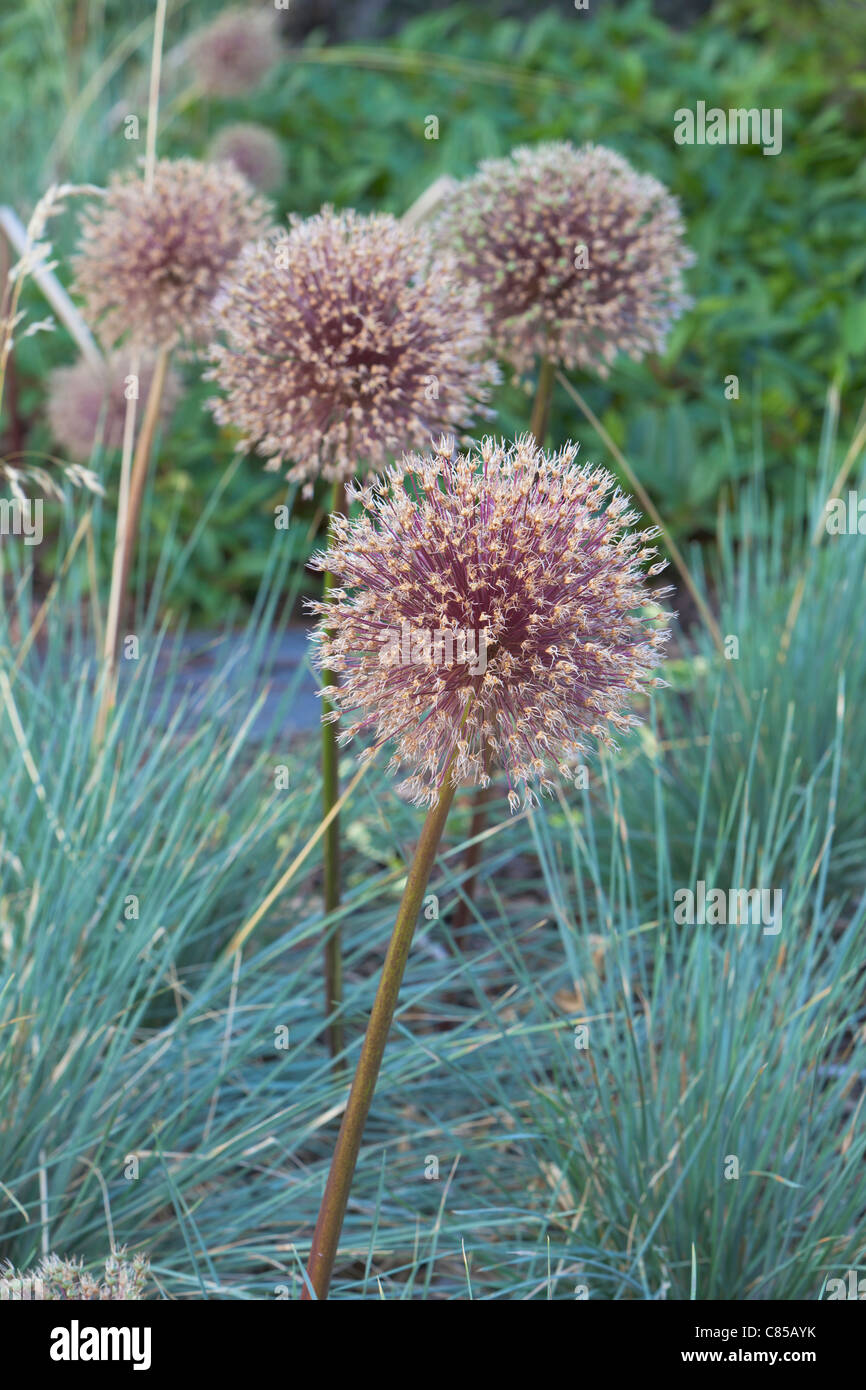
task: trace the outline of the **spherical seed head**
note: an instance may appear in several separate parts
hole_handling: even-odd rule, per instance
[[[223,127],[216,135],[209,148],[208,160],[215,163],[227,162],[246,178],[251,185],[262,191],[270,191],[281,182],[284,171],[284,159],[282,147],[278,139],[265,127],[255,123],[240,122]]]
[[[118,450],[122,444],[128,402],[127,391],[134,392],[137,384],[130,378],[133,368],[129,351],[112,354],[100,366],[82,358],[72,366],[57,368],[50,374],[47,413],[53,437],[70,458],[79,462],[89,461],[98,438],[105,453]],[[160,416],[163,421],[169,417],[180,396],[180,382],[175,372],[168,370],[161,398]],[[145,355],[139,360],[137,389],[140,412],[149,392],[154,370],[154,358]]]
[[[239,6],[225,10],[210,24],[196,32],[190,37],[189,58],[197,83],[207,95],[229,97],[246,94],[256,88],[280,57],[275,8],[256,8]]]
[[[638,174],[620,155],[605,147],[561,142],[515,149],[508,158],[484,161],[475,176],[459,186],[433,230],[438,242],[455,252],[462,276],[483,286],[484,302],[493,322],[496,352],[521,374],[530,372],[537,357],[565,366],[587,368],[604,377],[619,352],[638,361],[649,351],[662,351],[671,325],[688,305],[681,274],[694,258],[683,243],[684,228],[676,201],[655,177]]]
[[[308,482],[319,475],[332,482],[383,466],[393,454],[430,443],[439,432],[464,430],[482,407],[497,376],[495,362],[482,360],[489,330],[478,306],[478,290],[460,285],[449,258],[432,259],[428,235],[387,216],[325,210],[310,219],[291,218],[287,237],[247,249],[216,309],[225,342],[213,348],[211,377],[222,388],[226,399],[211,402],[217,421],[242,430],[244,448],[254,443],[273,469],[290,460],[288,478]]]
[[[108,345],[124,337],[155,348],[183,340],[193,344],[205,342],[212,328],[211,307],[222,280],[231,270],[245,244],[269,230],[272,209],[234,168],[183,159],[157,161],[152,189],[134,172],[113,177],[103,199],[84,213],[80,246],[73,262],[76,273],[75,289],[85,301],[86,311]]]
[[[634,695],[662,682],[651,676],[670,633],[644,581],[656,531],[627,532],[638,517],[607,471],[575,464],[575,446],[547,455],[527,435],[508,446],[485,438],[477,452],[455,455],[446,439],[432,456],[409,455],[370,486],[346,489],[363,508],[359,518],[332,517],[332,544],[311,563],[335,576],[328,600],[309,604],[321,618],[316,631],[318,664],[339,678],[327,692],[341,718],[351,717],[341,739],[369,732],[375,737],[362,756],[393,739],[392,767],[410,770],[402,790],[418,803],[434,803],[444,782],[487,784],[491,767],[506,768],[511,809],[553,788],[552,768],[567,776],[592,744],[613,745],[611,730],[625,730],[637,721],[628,708]],[[455,634],[449,663],[448,645],[422,634]]]

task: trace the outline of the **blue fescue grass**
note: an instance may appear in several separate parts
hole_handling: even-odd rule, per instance
[[[419,925],[350,1200],[332,1298],[413,1299],[819,1298],[824,1278],[863,1264],[864,1058],[861,746],[862,651],[853,637],[863,562],[853,538],[828,539],[813,555],[766,509],[757,465],[704,580],[728,631],[740,635],[739,675],[752,717],[746,720],[728,669],[696,628],[680,634],[674,686],[656,697],[639,736],[591,766],[589,785],[512,818],[503,809],[488,828],[468,950],[452,952],[448,920],[459,897],[469,814],[460,803],[430,886],[440,910]],[[320,818],[316,737],[285,740],[290,688],[263,725],[253,718],[269,678],[270,641],[294,567],[288,536],[275,534],[260,600],[239,638],[238,670],[207,675],[193,698],[158,620],[172,594],[169,564],[134,623],[142,653],[121,682],[118,707],[101,757],[93,749],[99,674],[83,544],[52,596],[40,636],[15,668],[34,605],[25,551],[3,547],[6,604],[0,625],[0,1166],[0,1257],[29,1266],[45,1248],[98,1261],[112,1242],[149,1253],[159,1295],[175,1299],[296,1299],[345,1091],[325,1054],[320,937],[338,921],[322,917],[318,847],[310,851],[234,956],[226,949],[315,834]],[[354,1060],[420,820],[395,794],[379,760],[359,783],[345,817],[349,845],[344,904],[347,1050]],[[723,888],[774,887],[784,891],[782,931],[766,936],[759,926],[677,926],[673,895],[700,879]],[[787,662],[777,661],[777,637],[800,573],[806,587]],[[291,767],[289,790],[274,790],[274,764]]]

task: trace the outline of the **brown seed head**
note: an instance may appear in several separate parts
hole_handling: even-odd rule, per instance
[[[245,244],[264,234],[271,225],[271,205],[255,194],[243,176],[228,165],[208,165],[189,159],[157,161],[152,189],[134,172],[114,176],[103,199],[84,213],[79,251],[73,260],[76,273],[75,290],[84,298],[89,316],[108,345],[124,337],[155,348],[181,339],[193,344],[204,342],[212,329],[211,306],[223,278],[229,273]]]
[[[655,177],[638,174],[618,153],[600,146],[562,143],[516,148],[508,158],[484,161],[476,175],[459,186],[433,230],[438,243],[453,251],[466,282],[479,282],[493,325],[496,351],[520,373],[528,373],[539,356],[564,366],[588,368],[604,377],[619,352],[639,361],[648,351],[662,351],[671,325],[688,304],[681,273],[694,259],[683,243],[684,228],[676,200]]]
[[[427,445],[441,432],[466,429],[497,378],[496,365],[481,358],[488,335],[486,322],[478,307],[478,291],[460,284],[448,257],[432,261],[428,236],[387,216],[325,210],[308,220],[292,217],[287,237],[248,248],[216,309],[225,341],[213,348],[211,374],[226,396],[211,403],[218,423],[235,425],[274,469],[289,461],[288,478],[307,482],[319,475],[333,481],[383,466],[389,457],[409,447]]]
[[[607,471],[575,464],[575,445],[548,455],[527,435],[509,446],[486,438],[475,453],[454,455],[447,439],[429,456],[409,455],[370,486],[346,489],[363,510],[359,518],[332,517],[332,543],[311,564],[336,576],[329,599],[309,605],[319,616],[317,661],[322,668],[337,673],[339,685],[328,690],[340,717],[352,716],[341,738],[373,732],[373,747],[393,740],[392,767],[411,771],[402,789],[417,802],[434,804],[443,782],[488,784],[485,761],[506,768],[511,809],[552,788],[551,767],[567,776],[588,750],[587,738],[612,746],[611,730],[625,730],[638,721],[628,710],[635,694],[665,683],[651,676],[669,633],[644,579],[656,531],[628,532],[638,517]],[[441,659],[447,644],[420,640],[436,633],[476,634],[462,661],[459,639],[451,661]],[[485,633],[486,660],[478,661],[479,634]]]

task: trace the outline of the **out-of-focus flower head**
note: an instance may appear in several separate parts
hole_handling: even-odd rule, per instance
[[[188,53],[191,66],[199,86],[208,96],[231,97],[243,95],[255,89],[280,58],[280,46],[276,11],[273,6],[237,6],[225,10],[210,23],[190,36]]]
[[[74,288],[84,301],[86,314],[106,344],[113,345],[122,338],[155,348],[182,341],[195,345],[205,341],[212,329],[211,309],[215,295],[246,244],[265,234],[271,225],[271,205],[257,194],[239,172],[229,166],[206,164],[190,159],[157,161],[151,188],[134,172],[114,175],[103,198],[83,213],[81,242],[73,261],[76,276]]]
[[[670,327],[688,305],[682,273],[694,258],[684,243],[684,227],[676,200],[656,178],[636,172],[620,154],[601,146],[559,142],[517,148],[506,158],[488,160],[453,193],[433,230],[438,243],[454,253],[465,282],[480,285],[493,327],[495,350],[521,374],[528,374],[539,357],[569,368],[582,367],[604,376],[619,353],[638,360],[651,351],[663,351]]]
[[[208,150],[208,159],[213,163],[227,162],[244,176],[252,186],[267,193],[277,187],[283,178],[285,163],[282,147],[278,139],[264,126],[254,123],[239,122],[224,127],[217,133]]]
[[[50,375],[47,413],[54,439],[71,458],[82,463],[90,460],[95,444],[99,441],[105,453],[118,450],[122,444],[129,392],[135,392],[139,401],[147,400],[154,369],[153,356],[145,355],[139,362],[137,384],[132,378],[131,354],[127,350],[111,354],[100,366],[83,357],[72,366],[56,368]],[[168,419],[179,398],[181,387],[177,374],[168,370],[160,404],[160,416],[163,421]]]

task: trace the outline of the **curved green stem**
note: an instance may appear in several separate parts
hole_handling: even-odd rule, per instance
[[[394,1013],[414,931],[455,790],[446,773],[446,783],[435,806],[429,811],[420,835],[388,949],[369,1022],[336,1145],[310,1251],[307,1272],[316,1298],[321,1300],[327,1297],[347,1204],[364,1130]],[[313,1296],[305,1283],[301,1299],[309,1300]]]

